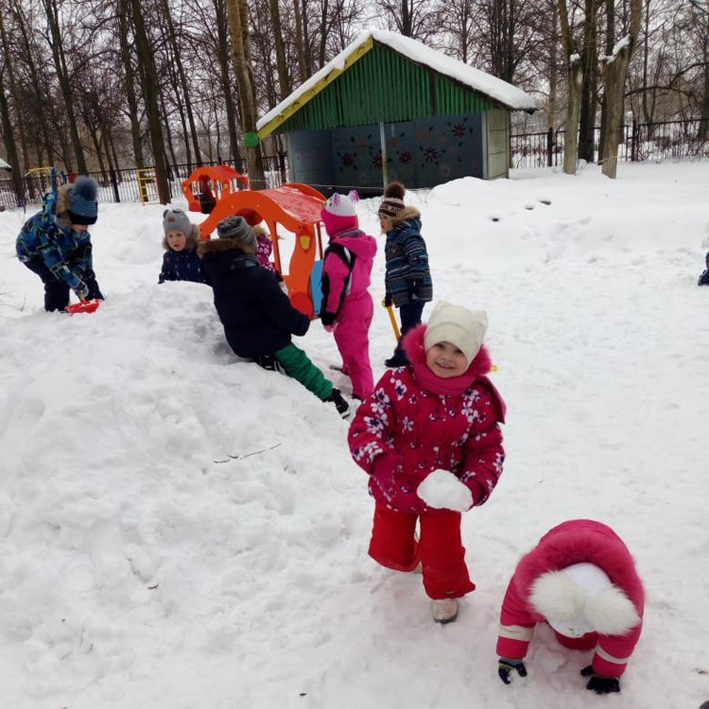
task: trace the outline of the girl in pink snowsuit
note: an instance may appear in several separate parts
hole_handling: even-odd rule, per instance
[[[353,397],[360,400],[366,399],[373,392],[373,377],[369,355],[369,329],[373,315],[373,301],[368,291],[373,263],[377,248],[375,238],[360,231],[354,203],[360,199],[354,190],[347,196],[335,193],[325,204],[321,216],[330,240],[324,256],[322,275],[322,300],[320,318],[326,330],[333,332],[343,363],[343,371],[351,378]]]
[[[491,361],[482,341],[488,323],[485,313],[438,301],[427,324],[418,326],[407,333],[402,343],[410,364],[387,372],[377,384],[369,400],[360,405],[350,427],[348,439],[353,460],[369,474],[369,493],[376,499],[369,554],[379,565],[408,573],[421,565],[424,588],[432,603],[433,620],[442,624],[454,621],[458,613],[457,599],[476,589],[468,574],[461,537],[461,513],[486,502],[501,475],[504,455],[499,423],[504,422],[505,405],[486,375],[491,369]],[[420,527],[420,539],[415,534],[417,522]]]
[[[509,684],[515,672],[522,677],[528,676],[524,660],[537,623],[546,622],[551,626],[559,643],[568,648],[583,650],[594,649],[592,664],[580,671],[588,679],[586,688],[601,694],[620,692],[620,677],[624,672],[641,633],[644,608],[644,590],[628,548],[611,528],[594,520],[578,519],[564,522],[548,531],[534,548],[521,559],[508,586],[502,607],[497,651],[500,657],[498,673],[504,684]]]

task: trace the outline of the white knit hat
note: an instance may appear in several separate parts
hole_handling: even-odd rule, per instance
[[[352,190],[346,195],[335,193],[325,202],[324,209],[331,214],[340,217],[354,217],[357,215],[355,203],[359,201],[359,196],[356,190]]]
[[[461,349],[469,365],[480,350],[487,329],[488,321],[486,312],[481,310],[472,310],[440,300],[435,306],[430,316],[424,336],[424,347],[427,352],[435,344],[446,341]]]
[[[604,634],[617,635],[624,634],[637,625],[640,620],[634,605],[623,591],[613,584],[605,572],[596,565],[589,563],[577,563],[556,571],[552,571],[542,574],[532,584],[530,602],[537,612],[544,616],[551,627],[563,636],[577,638],[594,631]]]

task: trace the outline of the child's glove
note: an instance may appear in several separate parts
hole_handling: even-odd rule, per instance
[[[393,299],[391,294],[387,292],[385,295],[383,303],[386,308],[393,306]]]
[[[522,678],[527,677],[527,670],[523,660],[513,660],[500,657],[498,665],[498,675],[504,684],[508,685],[512,682],[510,675],[514,669]]]
[[[585,689],[591,690],[599,694],[620,693],[620,683],[618,678],[614,677],[604,677],[599,675],[594,672],[592,664],[580,670],[580,674],[585,677],[590,677]]]
[[[418,496],[430,507],[447,509],[459,512],[465,512],[471,508],[474,501],[470,489],[455,476],[452,472],[438,469],[428,475],[420,484],[417,489]]]
[[[320,318],[323,325],[326,329],[334,325],[336,316],[332,313],[327,311],[322,311],[320,314]],[[329,330],[330,332],[333,330]]]
[[[79,300],[83,300],[87,299],[89,292],[89,288],[84,282],[80,280],[76,287],[73,289]]]

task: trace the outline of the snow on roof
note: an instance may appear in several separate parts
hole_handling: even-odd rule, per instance
[[[0,157],[0,169],[2,169],[11,170],[11,166],[6,162],[2,159]]]
[[[537,109],[534,99],[525,92],[509,83],[466,64],[427,46],[420,42],[396,33],[382,30],[370,29],[360,34],[352,43],[281,102],[256,122],[258,131],[267,125],[286,109],[319,83],[333,70],[342,70],[347,59],[370,38],[381,44],[386,45],[398,53],[441,74],[449,77],[497,101],[510,109],[532,111]]]

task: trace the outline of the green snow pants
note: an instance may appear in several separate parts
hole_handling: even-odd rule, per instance
[[[288,376],[294,378],[323,401],[327,400],[333,389],[333,383],[325,377],[320,369],[314,365],[303,350],[292,343],[274,353],[276,358],[280,363]]]

